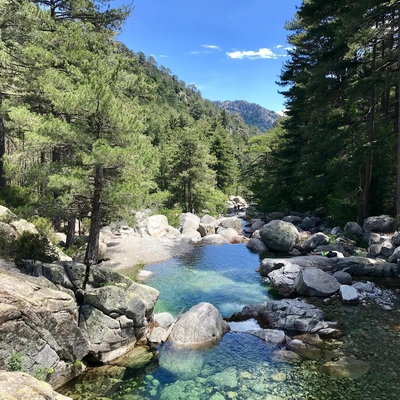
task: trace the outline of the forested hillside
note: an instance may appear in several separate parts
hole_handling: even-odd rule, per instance
[[[214,103],[222,109],[226,110],[230,113],[238,113],[243,119],[245,123],[249,125],[258,127],[261,132],[265,132],[273,127],[276,122],[279,118],[279,114],[273,111],[268,110],[261,106],[257,104],[248,102],[243,100],[239,100],[231,101],[225,100],[227,101],[215,101]]]
[[[360,222],[370,215],[388,214],[400,215],[400,105],[399,101],[400,75],[400,7],[397,1],[363,1],[349,2],[345,0],[330,1],[310,0],[302,4],[293,20],[286,25],[289,32],[288,40],[293,50],[289,52],[290,57],[284,66],[280,79],[282,91],[285,96],[288,116],[278,128],[256,148],[259,156],[256,166],[264,175],[259,174],[257,199],[268,199],[266,206],[271,207],[306,210],[324,206],[342,221],[356,219]]]
[[[166,67],[157,65],[154,59],[141,53],[135,54],[114,38],[131,9],[123,8],[115,9],[93,0],[5,0],[0,3],[0,168],[1,202],[31,221],[39,217],[48,218],[58,230],[68,220],[69,231],[67,247],[71,243],[76,219],[91,217],[91,228],[86,263],[96,261],[100,225],[112,219],[130,218],[132,210],[149,207],[155,210],[174,208],[185,211],[218,213],[224,211],[227,195],[240,190],[239,167],[247,161],[244,152],[248,138],[259,131],[247,126],[239,116],[232,116],[209,101],[204,100],[195,86],[185,84]]]

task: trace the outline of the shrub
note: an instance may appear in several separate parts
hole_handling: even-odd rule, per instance
[[[33,376],[37,379],[43,381],[46,379],[50,369],[45,367],[41,365],[33,371],[32,376]]]
[[[16,353],[12,353],[12,354],[7,361],[7,370],[11,372],[22,371],[22,369],[23,357],[21,353],[15,352]]]
[[[45,262],[50,262],[57,258],[55,253],[47,238],[41,234],[38,234],[25,231],[15,242],[14,254],[16,260],[26,259],[30,259],[37,260]]]

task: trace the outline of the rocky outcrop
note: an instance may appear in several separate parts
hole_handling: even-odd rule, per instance
[[[62,395],[55,392],[51,386],[51,385],[43,381],[35,379],[35,378],[28,374],[23,372],[10,372],[0,371],[0,399],[16,400],[20,399],[43,400],[71,400],[71,398]]]
[[[85,270],[85,265],[70,262],[54,264],[43,264],[39,262],[27,262],[19,267],[29,275],[20,272],[14,264],[7,264],[3,262],[0,267],[0,279],[2,286],[0,297],[1,322],[0,327],[0,369],[7,369],[9,361],[16,353],[21,356],[23,370],[34,374],[35,370],[52,371],[44,376],[53,387],[57,388],[81,372],[74,364],[83,360],[108,362],[134,347],[137,341],[143,338],[147,333],[148,321],[152,314],[158,295],[156,290],[133,282],[122,275],[93,266],[86,292],[81,291]]]
[[[294,333],[314,333],[327,328],[331,323],[324,321],[324,313],[313,305],[294,299],[286,299],[282,300],[266,302],[261,304],[245,306],[241,311],[234,314],[227,319],[230,321],[244,321],[252,318],[258,321],[261,328],[268,329],[280,329]]]
[[[293,246],[299,243],[300,239],[299,233],[294,225],[290,223],[277,220],[273,220],[264,226],[260,231],[260,235],[262,239],[268,247],[272,250],[279,252],[284,252],[288,253]]]
[[[399,265],[392,263],[387,262],[383,260],[376,259],[363,257],[348,257],[341,259],[335,264],[334,269],[335,271],[339,271],[339,270],[347,272],[352,275],[365,276],[387,277],[394,276],[400,276],[400,269]]]
[[[221,314],[212,304],[202,302],[197,305],[192,307],[189,311],[182,315],[173,328],[170,335],[170,339],[173,344],[177,346],[190,347],[197,347],[218,341],[224,334],[230,330],[229,325],[222,318]]]

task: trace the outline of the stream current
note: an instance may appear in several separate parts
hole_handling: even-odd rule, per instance
[[[329,377],[320,372],[320,367],[327,360],[306,360],[300,363],[281,363],[272,361],[271,354],[277,348],[244,331],[258,328],[255,321],[231,324],[231,329],[218,344],[201,350],[176,350],[168,342],[158,347],[154,359],[142,369],[126,370],[123,376],[97,376],[92,374],[82,377],[63,388],[60,392],[75,399],[143,400],[148,399],[173,400],[328,400],[400,400],[400,314],[398,300],[393,311],[384,311],[375,304],[352,306],[343,306],[338,301],[327,305],[318,299],[313,299],[313,303],[324,310],[328,320],[339,322],[346,335],[340,340],[334,340],[326,344],[337,351],[339,355],[354,356],[369,363],[371,368],[366,375],[356,380]],[[264,302],[276,298],[273,289],[255,271],[259,263],[259,256],[252,253],[243,245],[227,245],[217,246],[194,246],[192,252],[181,257],[146,266],[155,275],[145,283],[160,290],[160,296],[154,313],[167,311],[176,316],[184,306],[186,311],[203,300],[214,304],[224,317],[242,309],[244,305]],[[399,280],[389,282],[398,287]]]

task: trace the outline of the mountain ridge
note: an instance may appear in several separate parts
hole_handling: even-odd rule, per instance
[[[224,109],[230,113],[238,113],[243,119],[246,124],[252,126],[257,126],[262,133],[273,127],[275,123],[280,116],[277,112],[269,110],[255,103],[251,103],[245,100],[226,100],[224,101],[214,101],[213,103],[222,109]]]

